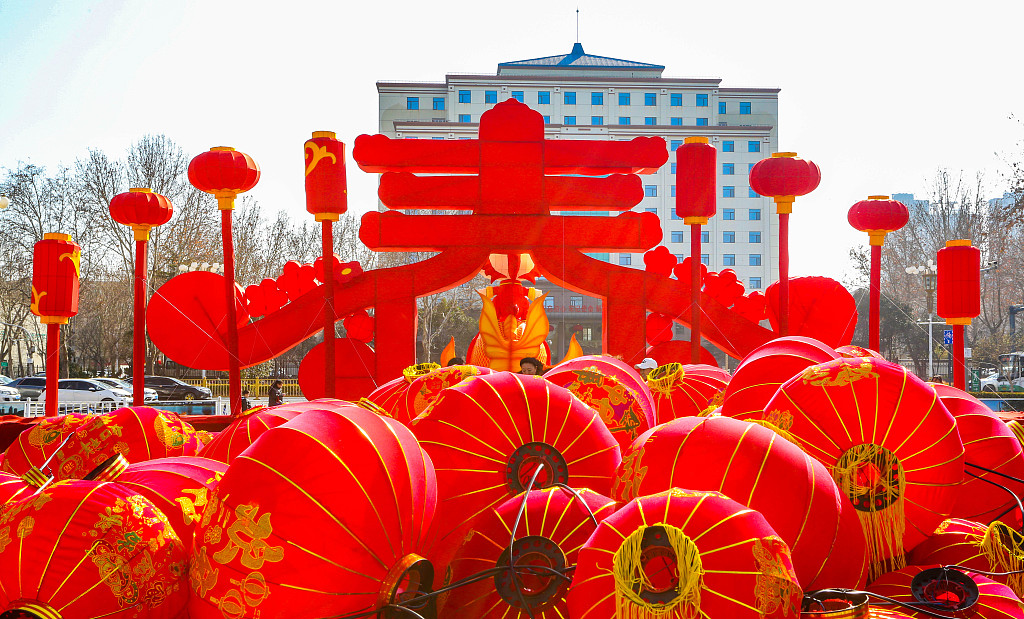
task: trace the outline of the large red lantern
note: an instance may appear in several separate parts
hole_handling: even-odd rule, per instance
[[[68,319],[78,313],[81,247],[72,241],[70,235],[57,233],[47,233],[34,245],[31,312],[39,317],[41,323],[47,325],[46,360],[46,385],[50,394],[56,394],[59,372],[60,324],[68,324]],[[58,397],[51,397],[46,400],[45,413],[48,417],[57,416]]]
[[[427,362],[406,367],[403,371],[403,375],[380,386],[365,398],[371,401],[382,409],[390,416],[396,419],[410,421],[417,416],[406,408],[408,404],[407,395],[411,385],[417,378],[427,375],[442,368],[439,364]]]
[[[648,375],[647,381],[655,406],[657,424],[662,424],[677,418],[700,415],[709,407],[721,406],[724,391],[728,384],[729,376],[726,372],[703,365],[684,365],[677,363],[670,363],[659,366]]]
[[[94,418],[91,414],[75,412],[41,420],[21,432],[5,451],[1,469],[19,476],[24,476],[34,467],[38,469],[59,449],[67,438]]]
[[[841,359],[809,367],[782,385],[761,414],[747,416],[767,420],[784,429],[796,444],[829,468],[840,489],[855,506],[865,534],[873,575],[880,574],[885,559],[891,559],[896,569],[905,565],[905,552],[924,540],[953,509],[964,474],[963,447],[953,418],[931,387],[900,366],[873,358]]]
[[[413,419],[423,412],[429,405],[435,401],[442,391],[472,377],[493,373],[491,369],[486,367],[469,365],[456,365],[436,369],[428,373],[416,376],[409,384],[405,392],[405,404],[393,411],[395,418],[405,424],[410,425]]]
[[[890,200],[888,196],[871,196],[866,200],[859,201],[851,207],[848,213],[848,221],[855,229],[868,233],[871,248],[870,269],[869,339],[869,346],[876,350],[880,349],[880,334],[879,329],[880,313],[880,284],[881,252],[886,234],[901,229],[909,221],[909,212],[905,204],[896,200]]]
[[[796,152],[778,152],[754,165],[749,174],[750,187],[760,195],[774,198],[779,219],[779,284],[780,294],[779,305],[780,333],[784,336],[789,335],[789,254],[788,249],[789,227],[789,216],[792,212],[792,205],[796,197],[804,195],[814,190],[820,182],[821,176],[819,167],[812,162],[798,158]]]
[[[830,347],[811,338],[795,336],[775,339],[757,348],[744,358],[735,370],[723,395],[722,415],[742,418],[762,412],[780,385],[810,366],[839,358],[837,353]],[[778,430],[786,430],[779,425]]]
[[[36,489],[28,484],[25,480],[15,475],[4,472],[0,472],[0,510],[5,503],[24,497],[29,493],[34,493]]]
[[[971,617],[977,619],[1024,619],[1024,606],[1021,601],[1008,586],[975,573],[941,569],[938,565],[910,566],[883,575],[869,585],[867,590],[887,597],[912,607],[901,607],[900,611],[916,619],[926,619],[936,616]],[[933,613],[918,612],[912,605],[918,606]],[[971,591],[974,586],[977,593]]]
[[[310,408],[284,424],[268,430],[232,462],[210,498],[194,536],[191,572],[193,595],[188,611],[193,619],[253,616],[341,616],[404,601],[432,581],[432,567],[424,558],[423,534],[432,520],[436,503],[434,468],[409,430],[394,420],[336,401],[319,401],[320,408]]]
[[[727,417],[690,417],[677,419],[646,432],[624,452],[616,477],[612,498],[621,502],[677,487],[698,490],[716,490],[762,513],[790,549],[795,570],[805,588],[814,589],[840,585],[835,582],[821,582],[816,579],[833,550],[840,528],[842,497],[827,469],[794,445],[767,428]]]
[[[966,390],[966,379],[964,353],[964,328],[971,323],[972,319],[980,314],[980,249],[971,246],[970,240],[951,240],[946,242],[946,247],[937,252],[937,312],[953,330],[953,344],[951,350],[953,361],[954,376],[953,385],[962,390]]]
[[[304,407],[292,405],[283,405],[269,408],[257,408],[243,413],[202,448],[198,455],[207,458],[230,464],[233,460],[267,430],[278,426],[292,419],[301,413]]]
[[[702,253],[701,229],[716,212],[716,197],[717,179],[716,162],[717,150],[709,145],[706,137],[692,136],[684,139],[684,144],[676,149],[677,173],[676,214],[683,219],[685,224],[690,226],[691,234],[690,286],[691,290],[691,332],[690,363],[701,363],[701,313],[700,302],[701,280],[701,265],[697,259]]]
[[[214,147],[192,159],[188,168],[188,178],[197,189],[216,196],[221,214],[221,229],[223,253],[229,372],[229,394],[232,414],[236,415],[241,412],[241,382],[238,343],[237,305],[240,300],[236,290],[232,225],[232,213],[236,196],[253,188],[258,182],[260,175],[259,167],[251,157],[230,147]]]
[[[622,448],[626,449],[636,437],[655,425],[655,408],[648,385],[633,368],[613,357],[597,355],[588,355],[575,358],[557,365],[544,374],[544,378],[555,385],[566,388],[586,404],[596,410]]]
[[[965,519],[951,518],[943,522],[929,538],[914,548],[909,557],[911,565],[957,565],[968,569],[993,573],[990,577],[1009,586],[1019,598],[1024,592],[1024,536],[1003,522],[997,521],[987,525]]]
[[[636,499],[604,519],[582,549],[568,597],[569,616],[575,619],[606,619],[610,617],[662,618],[721,617],[754,619],[796,617],[799,613],[802,590],[792,566],[789,550],[762,515],[717,492],[676,489]]]
[[[573,493],[563,488],[548,488],[513,497],[476,520],[472,534],[452,561],[452,581],[456,582],[486,570],[515,565],[518,583],[512,583],[512,569],[497,574],[495,578],[476,582],[453,590],[443,608],[444,614],[477,619],[509,617],[550,616],[568,617],[565,597],[569,580],[563,577],[577,562],[578,552],[602,519],[616,510],[615,502],[586,488]],[[517,534],[514,542],[510,533],[514,528]],[[516,526],[521,507],[522,515]]]
[[[439,501],[432,559],[445,565],[461,543],[464,535],[478,516],[526,489],[539,464],[544,466],[533,486],[539,489],[559,482],[578,488],[586,487],[604,495],[610,494],[613,473],[621,458],[619,446],[596,412],[566,390],[538,377],[497,372],[472,378],[445,390],[413,423],[413,430],[436,466]]]
[[[874,350],[850,344],[852,345],[837,346],[835,350],[841,357],[848,358],[872,357],[880,359],[885,359],[881,354]]]
[[[180,616],[188,600],[188,559],[181,541],[163,514],[147,499],[117,484],[85,481],[56,483],[37,494],[8,505],[0,518],[0,575],[0,612],[6,616],[46,618],[96,617],[172,619]]]

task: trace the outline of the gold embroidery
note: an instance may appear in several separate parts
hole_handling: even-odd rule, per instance
[[[193,561],[189,570],[189,575],[191,586],[198,596],[205,598],[210,589],[216,586],[219,574],[219,568],[214,568],[209,559],[206,546],[202,546]]]
[[[270,521],[271,513],[258,514],[258,505],[239,505],[235,511],[236,520],[227,528],[228,543],[225,547],[213,555],[213,559],[222,564],[230,562],[242,551],[240,562],[245,567],[255,570],[261,569],[265,561],[277,562],[283,559],[283,548],[279,546],[271,546],[264,541],[273,534],[273,529]]]
[[[793,570],[789,552],[783,540],[774,535],[754,540],[752,552],[757,565],[758,574],[755,583],[755,597],[759,613],[764,616],[776,613],[781,608],[783,616],[788,616],[791,610],[794,617],[799,617],[802,593]]]
[[[631,452],[622,460],[622,473],[614,479],[612,491],[612,496],[617,498],[621,501],[628,501],[639,495],[639,488],[648,471],[648,466],[641,466],[644,448]]]
[[[208,501],[207,497],[208,489],[204,487],[197,489],[184,489],[183,493],[194,495],[193,499],[187,496],[177,497],[175,500],[179,505],[182,511],[183,519],[188,523],[196,523],[200,521],[200,516],[199,514],[201,510],[197,511],[197,508],[201,508],[207,505]]]
[[[812,366],[806,369],[801,376],[803,383],[823,387],[845,386],[864,378],[878,378],[879,374],[873,371],[873,364],[867,360],[855,365],[845,360],[840,360]]]

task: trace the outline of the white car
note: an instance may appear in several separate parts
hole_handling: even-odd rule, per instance
[[[107,402],[126,406],[130,404],[132,397],[128,391],[106,385],[91,379],[60,379],[58,383],[58,402],[63,403],[94,402]],[[40,394],[39,402],[46,402],[47,392],[45,388]]]
[[[0,385],[0,402],[21,401],[20,392],[16,388]]]
[[[108,386],[117,388],[126,391],[131,394],[134,401],[134,391],[132,385],[120,379],[108,377],[97,377],[91,380],[99,382]],[[158,401],[158,395],[155,390],[148,387],[144,389],[144,402],[148,403]]]

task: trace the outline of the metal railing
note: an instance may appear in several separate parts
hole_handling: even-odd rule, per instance
[[[77,402],[75,403],[58,403],[57,410],[59,415],[70,413],[85,413],[96,414],[108,412],[127,406],[129,404],[114,402]],[[26,401],[24,402],[12,402],[2,403],[5,411],[9,407],[15,410],[20,408],[22,417],[45,417],[45,402],[37,401]]]
[[[275,380],[281,380],[285,397],[302,397],[303,395],[297,379],[284,379],[265,378],[261,379],[242,379],[242,388],[250,390],[250,398],[266,398],[270,387]],[[196,386],[204,386],[210,389],[214,397],[229,397],[228,379],[181,379],[186,383]]]

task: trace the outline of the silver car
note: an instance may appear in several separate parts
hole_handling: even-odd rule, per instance
[[[132,394],[134,400],[134,392],[132,384],[126,382],[120,379],[109,377],[95,377],[94,380],[112,387],[124,390]],[[158,395],[155,390],[148,387],[144,389],[144,402],[148,403],[158,401]]]

